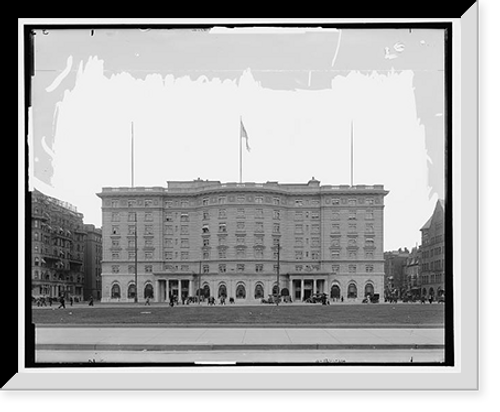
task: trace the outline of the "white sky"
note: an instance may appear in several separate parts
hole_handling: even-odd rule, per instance
[[[37,38],[36,60],[39,64],[34,82],[34,140],[42,140],[45,153],[34,151],[35,185],[39,190],[75,205],[84,215],[84,222],[101,226],[101,200],[94,194],[109,186],[130,186],[130,128],[133,120],[135,136],[135,186],[166,186],[166,180],[192,180],[197,178],[236,182],[239,178],[239,120],[242,115],[252,152],[243,152],[243,181],[305,183],[313,176],[324,184],[350,184],[350,140],[351,120],[354,125],[354,184],[382,184],[390,192],[385,201],[385,251],[420,243],[420,229],[432,213],[437,198],[443,196],[441,187],[429,184],[429,163],[442,164],[443,139],[442,48],[442,33],[428,30],[410,34],[397,30],[344,30],[325,33],[297,34],[297,51],[292,38],[283,35],[223,34],[214,41],[213,34],[178,31],[159,40],[136,30],[109,33],[97,30],[92,37],[79,31],[60,33],[55,31]],[[35,174],[42,155],[49,153],[53,170],[50,181]],[[426,76],[441,87],[422,91],[423,101],[417,99],[419,76]],[[78,53],[78,43],[92,41],[101,38],[99,45],[88,44],[89,55]],[[51,130],[38,126],[43,115],[52,120]],[[157,54],[165,41],[168,64]],[[74,45],[57,46],[58,39],[69,40],[73,35]],[[432,140],[434,149],[430,154],[429,132],[441,137]],[[435,45],[432,55],[425,55],[428,44]],[[410,55],[405,66],[398,65],[405,54]],[[369,52],[361,54],[356,49],[358,43]],[[314,54],[320,44],[323,54]],[[50,102],[43,99],[60,94]],[[430,66],[418,66],[423,59]],[[422,123],[424,109],[429,112]]]

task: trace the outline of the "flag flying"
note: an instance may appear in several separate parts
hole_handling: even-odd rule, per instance
[[[245,128],[241,118],[240,119],[240,138],[243,139],[243,138],[246,139],[246,148],[248,152],[250,152],[250,148],[248,142],[248,136]]]

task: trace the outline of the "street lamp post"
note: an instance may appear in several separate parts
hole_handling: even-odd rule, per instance
[[[280,290],[279,285],[280,265],[280,251],[281,247],[279,242],[277,245],[277,280],[276,295],[277,293],[276,300],[276,304],[278,307],[279,303],[279,294]]]
[[[134,255],[135,263],[134,267],[135,275],[135,286],[136,290],[135,291],[134,302],[138,304],[138,290],[137,269],[137,212],[135,212],[135,225],[134,234],[135,246]]]

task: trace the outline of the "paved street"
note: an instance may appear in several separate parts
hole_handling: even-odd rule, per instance
[[[218,352],[223,354],[223,360],[239,360],[246,353],[253,351],[265,351],[255,354],[266,358],[287,360],[286,354],[293,351],[289,359],[301,358],[314,359],[331,358],[332,354],[338,353],[343,355],[339,359],[346,359],[346,351],[365,360],[371,359],[370,353],[377,353],[376,358],[388,361],[396,356],[398,349],[404,353],[401,359],[410,359],[407,355],[417,351],[427,351],[432,359],[444,357],[444,330],[439,328],[357,329],[344,328],[340,329],[324,328],[315,329],[299,328],[202,328],[117,327],[36,327],[36,342],[37,362],[49,362],[49,353],[58,352],[57,361],[74,361],[85,358],[94,352],[100,360],[109,362],[113,361],[128,362],[134,359],[147,362],[149,358],[181,359],[198,360],[211,358]]]

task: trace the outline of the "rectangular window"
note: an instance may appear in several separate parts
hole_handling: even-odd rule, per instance
[[[339,273],[340,271],[340,265],[332,265],[332,272],[335,273]]]
[[[311,252],[311,258],[314,260],[319,260],[320,258],[320,253],[316,251],[312,251],[314,252]]]
[[[374,218],[374,216],[373,211],[369,210],[367,210],[365,214],[365,219],[368,220],[373,220]]]
[[[219,226],[219,233],[225,233],[227,232],[226,228],[226,224],[224,223],[220,223]]]
[[[120,258],[119,253],[112,253],[112,259],[118,259]]]
[[[146,213],[145,216],[145,221],[151,222],[153,221],[153,217],[152,213]]]
[[[263,257],[263,250],[259,248],[254,250],[254,254],[255,258],[260,259],[264,258]]]
[[[181,201],[181,207],[184,208],[188,207],[189,206],[189,202],[187,201]]]
[[[237,222],[236,229],[238,231],[244,231],[245,229],[245,223],[243,222]]]
[[[144,234],[147,235],[152,235],[153,233],[153,226],[151,225],[145,225]]]
[[[302,207],[303,205],[303,201],[301,200],[295,200],[295,206],[298,207]]]
[[[273,219],[278,220],[280,220],[280,211],[278,210],[274,210],[273,213]]]
[[[303,258],[303,252],[301,251],[295,251],[295,259],[298,260],[302,260]]]
[[[181,222],[189,222],[189,214],[187,213],[181,213],[181,214],[180,218]]]
[[[303,225],[301,224],[296,224],[295,227],[295,233],[298,234],[302,234],[303,232]]]
[[[352,264],[348,266],[348,272],[351,273],[356,273],[356,265],[352,265]]]
[[[278,198],[273,198],[273,204],[275,205],[279,205],[280,203],[280,199]]]
[[[120,233],[119,228],[119,226],[113,225],[112,228],[112,234],[114,235],[118,235]]]
[[[255,231],[258,232],[263,232],[264,230],[263,223],[261,222],[257,222],[255,226]]]
[[[301,212],[295,212],[294,220],[297,221],[302,221],[303,219],[303,213]]]
[[[210,251],[206,250],[204,251],[203,252],[203,259],[205,260],[210,259]]]
[[[209,205],[209,200],[208,198],[204,198],[202,201],[202,205],[207,206],[205,205]]]
[[[243,264],[237,264],[237,272],[241,273],[244,272],[245,268],[245,265]]]
[[[264,217],[263,209],[256,209],[255,214],[255,218],[259,219],[263,219]]]
[[[373,272],[374,268],[374,266],[370,264],[369,264],[365,266],[365,271],[369,273],[369,272]]]
[[[221,204],[225,204],[226,202],[226,198],[224,197],[219,197],[218,199],[218,203]]]
[[[188,260],[189,258],[189,252],[185,251],[184,251],[182,252],[181,253],[181,260]]]
[[[273,233],[280,233],[280,224],[278,223],[274,223],[273,226]]]
[[[218,269],[219,269],[219,273],[226,273],[226,265],[224,264],[219,264]]]
[[[180,247],[183,248],[189,248],[189,239],[187,238],[181,238],[181,242]]]
[[[129,225],[128,228],[128,235],[135,235],[136,233],[136,226],[134,225]]]
[[[255,203],[262,204],[263,202],[263,198],[261,197],[255,197]]]
[[[210,246],[210,238],[206,237],[208,238],[204,238],[203,241],[203,246],[206,246],[204,247]]]
[[[319,220],[320,214],[319,216],[319,212],[311,212],[311,219],[314,220]]]
[[[303,265],[296,265],[295,267],[295,271],[297,272],[301,272],[303,269]]]
[[[171,225],[166,225],[165,228],[165,234],[169,235],[173,235],[173,226]]]
[[[182,235],[186,235],[189,234],[189,226],[187,225],[181,225],[181,233]]]
[[[112,247],[119,247],[120,245],[120,240],[116,239],[112,239]]]
[[[219,259],[225,259],[226,257],[226,250],[224,249],[220,249],[218,253],[219,257]]]
[[[320,233],[320,225],[314,224],[312,225],[311,226],[311,233],[316,233],[314,234]]]
[[[209,220],[209,212],[207,211],[203,211],[203,220]]]
[[[145,208],[146,207],[151,207],[152,205],[152,200],[148,200],[150,199],[144,201]]]
[[[263,264],[256,264],[255,266],[255,270],[258,274],[259,273],[263,272]]]
[[[332,201],[332,205],[340,205],[340,199],[336,198],[333,198]]]
[[[311,246],[315,247],[319,247],[320,245],[320,238],[318,237],[312,237],[311,240]]]
[[[295,240],[295,246],[302,247],[303,245],[303,238],[299,237],[296,237]]]
[[[351,206],[355,206],[356,204],[356,199],[349,199],[348,203],[350,207]]]
[[[135,252],[129,252],[128,254],[128,258],[131,259],[135,259]]]
[[[255,240],[255,245],[263,245],[264,241],[263,236],[255,236],[254,242]]]
[[[372,238],[366,238],[365,241],[365,247],[374,247],[375,245],[374,239]]]
[[[221,209],[218,211],[218,215],[219,219],[226,219],[227,217],[226,209]]]
[[[165,247],[171,248],[172,246],[173,248],[173,239],[171,238],[165,238]]]
[[[153,268],[152,265],[145,265],[145,272],[147,273],[151,273],[153,272]]]
[[[114,208],[118,208],[119,206],[119,201],[117,200],[112,200],[111,203],[111,207]]]
[[[165,252],[165,260],[173,260],[173,252]]]
[[[356,212],[354,211],[350,211],[348,216],[348,220],[356,220]]]
[[[120,214],[118,213],[112,213],[112,222],[119,222],[120,220]]]
[[[238,210],[237,208],[237,213],[236,218],[239,219],[245,219],[245,209],[239,208]]]
[[[130,207],[135,207],[136,205],[136,201],[134,200],[128,200],[127,204],[129,208]]]
[[[210,270],[210,269],[209,265],[203,265],[203,268],[202,269],[204,274],[208,274]]]
[[[349,224],[348,227],[348,231],[351,232],[356,232],[356,224]]]

